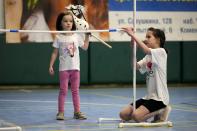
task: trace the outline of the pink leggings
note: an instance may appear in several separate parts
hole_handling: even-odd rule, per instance
[[[79,112],[80,110],[80,100],[79,91],[80,75],[80,71],[76,70],[68,70],[66,71],[61,71],[59,72],[60,82],[60,89],[58,99],[58,111],[60,112],[64,112],[64,103],[66,100],[66,98],[68,90],[68,84],[70,80],[71,87],[72,97],[74,109],[74,112]]]

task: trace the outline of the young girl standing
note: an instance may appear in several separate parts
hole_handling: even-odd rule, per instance
[[[53,66],[59,52],[59,69],[60,89],[58,99],[58,112],[56,118],[58,120],[64,120],[64,107],[65,97],[67,96],[68,88],[68,83],[70,82],[71,87],[72,97],[74,109],[74,118],[77,119],[86,119],[86,116],[81,112],[80,111],[80,98],[79,94],[80,78],[80,62],[79,51],[78,47],[80,47],[85,50],[87,50],[89,45],[89,36],[87,33],[85,36],[85,40],[83,39],[81,35],[73,33],[67,33],[63,34],[58,34],[55,39],[53,45],[54,49],[52,53],[49,68],[49,73],[53,76],[54,72]],[[60,13],[57,19],[56,24],[56,29],[60,31],[63,30],[69,31],[72,30],[76,30],[76,26],[74,22],[73,16],[71,12],[67,12],[63,13]]]
[[[146,39],[144,42],[140,40],[135,36],[133,28],[123,28],[124,31],[130,36],[131,36],[134,41],[136,41],[136,44],[143,50],[146,55],[143,59],[138,62],[137,63],[137,68],[141,73],[145,73],[146,71],[146,81],[148,94],[144,97],[136,101],[136,109],[134,113],[133,110],[133,104],[127,106],[127,107],[123,108],[121,112],[120,113],[120,118],[123,120],[127,121],[132,119],[136,121],[137,122],[141,122],[146,120],[148,115],[153,112],[158,110],[164,108],[168,111],[169,111],[170,107],[168,106],[169,102],[169,95],[167,85],[167,76],[166,72],[167,68],[167,53],[165,49],[164,50],[165,39],[165,35],[163,31],[159,29],[151,28],[149,28],[146,35]],[[168,117],[165,113],[166,116],[162,116],[164,117]]]

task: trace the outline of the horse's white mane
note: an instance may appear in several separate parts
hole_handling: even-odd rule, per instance
[[[84,13],[85,9],[84,6],[80,5],[74,5],[70,4],[70,5],[65,7],[66,11],[71,11],[73,15],[74,19],[74,21],[76,25],[77,30],[85,30],[89,29],[89,24],[82,18],[78,18],[78,16],[83,15],[81,13],[85,14]],[[83,12],[78,11],[80,10]]]

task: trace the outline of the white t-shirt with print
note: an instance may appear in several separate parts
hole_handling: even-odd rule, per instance
[[[163,101],[164,104],[167,105],[169,104],[169,94],[167,86],[167,54],[164,48],[157,48],[155,49],[151,49],[151,53],[150,55],[146,55],[143,59],[138,62],[139,66],[140,64],[140,68],[139,70],[142,74],[146,72],[146,81],[148,93],[144,98],[145,99],[153,99],[159,101]]]
[[[79,48],[77,47],[80,47],[84,45],[84,39],[78,34],[74,34],[69,36],[67,35],[61,34],[57,34],[55,39],[53,45],[54,48],[58,48],[59,50],[59,71],[72,70],[80,70],[80,65]],[[74,52],[74,56],[72,57],[71,58],[70,51],[72,51]]]

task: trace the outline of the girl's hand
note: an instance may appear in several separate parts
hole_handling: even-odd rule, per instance
[[[92,34],[90,33],[86,33],[87,36],[90,36]]]
[[[55,72],[54,71],[53,67],[49,67],[49,73],[50,75],[54,75]]]
[[[123,27],[123,29],[122,27],[123,31],[125,31],[129,36],[133,36],[134,34],[134,29],[131,27]]]

